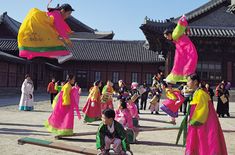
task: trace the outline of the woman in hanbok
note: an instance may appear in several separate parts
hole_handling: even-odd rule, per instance
[[[36,8],[31,9],[21,25],[18,35],[18,39],[19,55],[20,57],[24,57],[28,59],[32,59],[38,57],[57,58],[60,64],[72,57],[72,53],[71,53],[66,49],[66,45],[73,45],[68,36],[73,32],[71,30],[65,21],[71,14],[74,9],[68,4],[64,4],[55,8],[48,8],[48,12],[42,11]]]
[[[32,111],[34,109],[33,104],[33,98],[34,100],[33,96],[34,88],[33,81],[32,81],[30,76],[26,74],[25,79],[22,85],[21,90],[22,93],[19,105],[19,110],[22,111]]]
[[[139,114],[140,112],[139,103],[140,93],[138,89],[138,83],[136,82],[132,82],[131,87],[130,94],[133,100],[134,97],[133,103],[134,102],[137,108]]]
[[[83,109],[84,110],[82,110],[85,115],[84,119],[84,123],[89,122],[89,123],[101,119],[101,103],[100,99],[101,95],[99,87],[100,89],[101,85],[101,81],[97,81],[93,83],[95,84],[94,85],[90,90],[89,95],[86,103]]]
[[[101,107],[102,111],[106,109],[113,109],[113,97],[112,97],[114,93],[113,84],[111,81],[107,81],[107,84],[103,87],[102,92],[101,103]]]
[[[185,155],[227,155],[227,151],[224,136],[216,113],[212,103],[211,104],[211,99],[208,93],[199,87],[200,79],[198,75],[197,74],[193,74],[188,77],[188,81],[187,84],[189,88],[194,90],[193,96],[191,101],[190,104],[190,108],[189,113],[190,111],[189,120],[189,125],[187,134]]]
[[[163,102],[161,107],[160,108],[171,117],[171,122],[172,124],[176,124],[175,118],[178,117],[178,111],[180,107],[184,101],[184,97],[181,95],[181,91],[177,89],[173,89],[173,84],[176,84],[173,82],[168,81],[167,83],[162,83],[162,89],[165,91],[166,95],[166,100],[164,101]]]
[[[78,106],[79,102],[79,89],[75,87],[72,87],[72,85],[74,85],[75,80],[75,76],[71,75],[68,75],[67,79],[67,83],[64,86],[59,94],[59,97],[57,102],[54,108],[52,113],[48,119],[45,123],[45,126],[49,132],[55,133],[57,135],[71,135],[73,134],[74,120],[74,110],[76,111],[79,121],[81,118],[81,117]]]
[[[194,45],[186,34],[188,23],[185,16],[182,16],[179,20],[177,25],[173,32],[171,31],[173,30],[165,30],[164,33],[165,38],[174,42],[176,47],[174,60],[174,64],[170,74],[165,78],[169,81],[180,82],[187,82],[187,76],[195,72],[196,70],[198,59],[197,51]]]
[[[118,93],[118,99],[122,99],[124,97],[128,97],[129,95],[128,90],[123,80],[119,80],[118,83],[119,88]]]

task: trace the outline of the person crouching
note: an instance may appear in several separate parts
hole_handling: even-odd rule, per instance
[[[118,122],[114,120],[115,116],[115,111],[111,109],[107,109],[102,112],[102,122],[99,127],[96,137],[96,145],[97,149],[101,150],[102,155],[110,154],[109,153],[111,144],[113,144],[113,149],[115,153],[122,155],[126,154],[126,152],[129,148],[129,145],[126,138],[126,132],[123,126]]]

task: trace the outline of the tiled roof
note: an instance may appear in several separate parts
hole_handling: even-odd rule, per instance
[[[143,46],[145,42],[146,41],[131,41],[109,40],[103,40],[95,39],[97,40],[72,39],[73,43],[73,47],[67,49],[72,52],[74,57],[73,59],[75,60],[82,61],[96,61],[103,62],[101,61],[110,62],[123,62],[144,63],[152,63],[163,62],[165,58],[159,57],[158,53],[149,50],[144,47]],[[0,39],[0,50],[8,51],[9,50],[16,50],[17,48],[17,41],[14,39],[9,40],[11,39],[3,40],[5,39]]]
[[[71,38],[77,37],[75,38],[84,39],[113,39],[114,35],[114,33],[112,32],[107,33],[103,33],[96,30],[83,23],[77,19],[72,16],[70,16],[66,21],[68,25],[69,25],[72,30],[72,31],[77,32],[71,36],[73,37]]]
[[[210,0],[210,1],[201,6],[194,10],[190,11],[190,12],[185,14],[187,18],[188,22],[189,21],[203,14],[208,12],[221,5],[221,4],[228,3],[228,0]],[[175,21],[176,23],[180,17],[177,18],[173,20]]]
[[[235,38],[235,27],[219,27],[201,26],[189,26],[190,32],[189,36],[194,37],[216,37]],[[172,26],[171,25],[170,23],[164,26],[162,26],[155,24],[157,25],[143,25],[140,27],[144,32],[145,30],[143,29],[152,29],[150,30],[154,31],[163,37],[163,34],[164,30]]]
[[[70,38],[74,38],[85,39],[112,39],[114,37],[114,33],[112,32],[102,32],[104,33],[100,32],[96,32],[97,31],[93,32],[76,32],[71,35]]]
[[[76,32],[75,35],[71,36],[74,37],[84,39],[113,39],[114,35],[114,33],[112,32],[100,32],[96,30],[91,28],[85,24],[78,20],[72,16],[66,20],[66,21],[70,27],[71,27],[72,31]],[[2,29],[6,29],[7,27],[7,31],[11,30],[11,34],[7,33],[8,32],[0,32],[0,36],[1,38],[1,33],[4,37],[8,37],[8,36],[13,34],[13,37],[9,37],[12,38],[16,38],[18,34],[18,31],[20,27],[21,23],[15,20],[7,15],[7,11],[0,16],[0,28]],[[3,28],[2,26],[1,28],[2,24],[6,25]]]
[[[1,37],[0,42],[0,50],[3,51],[14,51],[18,50],[18,45],[16,39],[2,39]]]
[[[234,5],[230,5],[230,4],[229,0],[212,0],[207,3],[196,9],[186,14],[187,20],[189,21],[190,35],[190,36],[203,37],[235,37],[235,15],[227,12],[229,8],[230,12],[235,9]],[[140,28],[146,35],[146,31],[154,31],[155,33],[162,34],[164,30],[168,28],[173,27],[176,22],[177,24],[178,18],[174,19],[175,18],[168,19],[170,20],[161,21],[151,20],[146,17],[145,20],[144,24],[142,24]]]
[[[83,23],[77,19],[72,16],[71,16],[67,19],[66,20],[67,24],[69,25],[72,30],[72,31],[79,32],[92,32],[96,31],[87,25]]]
[[[188,36],[203,37],[233,37],[234,39],[235,35],[235,28],[224,28],[208,27],[202,28],[204,27],[190,27],[190,35]]]
[[[121,62],[129,62],[148,63],[152,63],[161,62],[165,60],[158,57],[160,56],[155,52],[148,50],[147,49],[143,47],[145,41],[131,41],[109,40],[75,40],[73,41],[74,45],[72,49],[69,50],[72,51],[72,52],[74,56],[74,60],[83,61],[100,61]]]
[[[227,12],[234,14],[235,14],[235,4],[231,5],[230,5],[227,10]]]
[[[45,63],[48,67],[59,70],[63,70],[63,68],[50,63],[47,62]]]
[[[10,31],[8,32],[2,32],[0,33],[6,37],[8,37],[8,35],[17,36],[19,28],[21,24],[22,23],[20,23],[17,21],[13,19],[7,15],[7,12],[5,12],[1,15],[0,16],[0,21],[1,31]]]
[[[24,59],[10,54],[0,51],[0,59],[4,58],[2,59],[15,62],[22,63],[26,63],[28,62]]]

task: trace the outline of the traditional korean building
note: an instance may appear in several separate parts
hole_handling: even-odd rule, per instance
[[[20,87],[26,73],[30,73],[33,79],[35,86],[41,88],[45,88],[52,77],[56,77],[57,80],[64,80],[67,73],[71,73],[75,74],[79,85],[83,88],[89,88],[95,80],[101,80],[105,82],[108,80],[112,80],[116,84],[119,79],[123,79],[128,85],[135,81],[141,83],[146,80],[149,85],[152,81],[152,77],[158,69],[163,67],[164,63],[164,58],[160,58],[158,54],[143,47],[144,41],[130,41],[112,40],[115,34],[111,31],[107,32],[102,32],[91,28],[75,18],[71,17],[66,21],[75,33],[70,37],[73,41],[74,45],[70,50],[73,54],[73,59],[61,65],[55,59],[37,58],[29,61],[18,57],[17,36],[20,23],[15,20],[4,13],[0,18],[0,84],[0,88],[7,87],[7,88]]]
[[[210,0],[209,2],[194,10],[188,13],[185,13],[189,23],[190,32],[189,36],[192,41],[195,45],[197,49],[199,57],[199,62],[197,67],[197,71],[203,80],[209,82],[213,84],[217,83],[223,79],[227,81],[231,81],[234,86],[235,82],[235,13],[235,0]],[[164,21],[155,21],[150,19],[146,17],[144,24],[141,25],[140,28],[146,36],[147,41],[144,46],[147,47],[151,50],[163,53],[166,57],[165,68],[166,74],[170,73],[173,63],[174,49],[174,45],[166,40],[163,35],[163,31],[168,28],[177,23],[179,17],[175,18],[168,19]]]
[[[143,47],[144,41],[134,41],[112,40],[99,40],[79,40],[74,42],[73,53],[74,57],[72,61],[69,61],[63,64],[64,71],[65,75],[68,73],[72,73],[76,75],[78,82],[81,87],[88,87],[92,85],[95,80],[100,80],[104,81],[111,80],[116,84],[120,79],[124,80],[127,85],[130,86],[131,82],[135,82],[142,83],[146,80],[147,84],[152,84],[152,78],[159,68],[162,68],[164,64],[164,58],[159,57],[154,51],[150,51]]]

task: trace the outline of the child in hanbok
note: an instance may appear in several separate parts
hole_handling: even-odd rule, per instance
[[[34,109],[33,104],[33,94],[34,88],[33,81],[32,81],[30,76],[26,74],[25,79],[22,85],[21,90],[22,93],[19,106],[19,110],[22,111],[32,111]]]
[[[66,45],[73,45],[68,36],[73,32],[71,30],[65,21],[71,14],[74,9],[68,4],[64,4],[60,6],[55,8],[48,8],[48,12],[42,11],[36,8],[31,9],[26,17],[23,22],[19,30],[18,36],[19,56],[24,57],[28,59],[32,59],[38,57],[57,58],[59,63],[62,63],[68,59],[72,58],[72,54],[66,49]]]
[[[90,90],[89,95],[86,103],[83,109],[84,110],[82,110],[85,115],[84,119],[84,123],[88,122],[90,123],[100,119],[101,117],[101,103],[100,99],[101,93],[100,94],[101,81],[96,81],[95,83],[94,81],[94,85]]]
[[[57,83],[56,81],[55,85],[55,89],[57,92],[57,94],[54,99],[52,105],[53,110],[55,106],[58,101],[59,95],[65,83],[63,82],[62,81],[60,86],[58,81]]]
[[[115,120],[121,124],[122,124],[125,129],[130,128],[128,129],[132,129],[134,128],[133,124],[132,117],[129,110],[127,108],[127,104],[125,100],[126,99],[121,99],[119,105],[118,109],[116,110],[115,111]]]
[[[63,87],[65,83],[63,82],[62,81],[59,86],[59,82],[57,82],[56,81],[55,85],[55,89],[57,92],[58,93],[62,90],[62,86]]]
[[[137,126],[139,125],[134,126],[133,121],[133,119],[131,113],[127,107],[126,98],[122,98],[120,101],[119,106],[117,110],[115,110],[115,120],[121,124],[122,124],[127,133],[127,139],[129,143],[135,143],[137,135],[138,135],[139,131]],[[138,115],[138,110],[137,113]]]
[[[187,82],[187,76],[195,72],[196,70],[198,59],[197,51],[194,45],[186,34],[188,23],[185,16],[182,16],[179,20],[177,25],[173,32],[170,30],[165,30],[164,34],[165,38],[174,42],[176,47],[174,60],[174,64],[170,74],[165,78],[169,81],[180,82]]]
[[[113,144],[113,147],[114,153],[121,155],[125,155],[127,150],[129,150],[129,145],[126,138],[126,131],[125,131],[123,126],[118,122],[114,120],[115,116],[115,113],[113,109],[107,109],[102,112],[102,122],[99,127],[96,137],[96,145],[97,149],[101,150],[102,155],[106,155],[109,154],[111,144]]]
[[[79,89],[75,87],[72,87],[75,81],[75,76],[71,75],[70,74],[67,78],[67,82],[62,89],[62,90],[59,94],[58,102],[57,102],[51,115],[45,123],[45,126],[49,132],[55,133],[57,135],[73,135],[74,119],[74,108],[77,113],[77,114],[79,121],[81,118],[78,106],[79,100]]]
[[[127,100],[127,108],[129,111],[131,115],[133,121],[133,125],[136,127],[140,124],[138,123],[139,121],[139,117],[138,110],[134,102],[132,102],[130,97],[128,97]]]
[[[114,93],[113,84],[111,81],[107,81],[107,84],[103,87],[102,91],[101,102],[101,107],[102,111],[106,109],[113,109],[113,99],[112,97]]]
[[[197,74],[193,74],[188,77],[188,81],[187,84],[189,88],[194,90],[193,96],[190,102],[189,113],[189,121],[185,120],[185,125],[189,124],[188,131],[186,127],[187,134],[186,145],[185,155],[228,155],[227,151],[224,136],[216,113],[208,93],[199,87],[200,79],[198,75]]]
[[[169,82],[168,80],[168,83],[162,83],[162,90],[164,90],[166,94],[166,98],[168,98],[163,102],[161,107],[159,107],[171,117],[171,122],[172,124],[176,124],[175,118],[178,117],[178,110],[184,101],[184,97],[181,95],[181,91],[177,89],[173,89],[172,86],[172,85],[176,83],[172,82]]]

